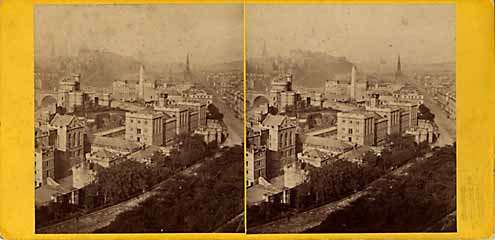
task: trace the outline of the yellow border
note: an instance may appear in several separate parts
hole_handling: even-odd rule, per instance
[[[247,65],[246,48],[247,41],[246,32],[246,15],[247,7],[245,2],[243,8],[243,65],[243,70],[246,74]],[[247,125],[247,113],[245,110],[243,114],[244,137],[243,141],[244,153],[244,169],[248,168],[247,167],[247,162],[245,161],[247,149],[247,131],[246,133]],[[247,208],[247,174],[245,170],[244,172],[244,211],[244,228],[247,233],[247,218],[246,214]],[[247,101],[246,97],[247,85],[247,76],[243,73],[243,83],[244,105],[244,109],[247,109],[246,101]]]
[[[85,0],[34,0],[0,0],[0,192],[0,233],[7,239],[74,239],[84,237],[95,239],[134,239],[139,236],[148,239],[189,239],[193,238],[218,239],[237,239],[242,238],[265,239],[312,239],[359,238],[376,239],[389,238],[412,239],[449,239],[468,238],[472,239],[489,238],[493,233],[494,196],[493,173],[495,118],[494,25],[493,6],[490,0],[393,1],[389,0],[379,1],[286,1],[230,0],[188,1],[172,0],[168,1],[154,0],[134,1],[124,0],[107,1]],[[145,3],[176,3],[185,4],[206,3],[210,4],[221,3],[243,4],[246,13],[246,4],[267,3],[276,4],[365,3],[381,4],[390,3],[456,3],[457,67],[457,146],[458,157],[457,166],[457,199],[458,233],[370,234],[307,234],[291,235],[283,234],[261,235],[227,234],[80,234],[34,235],[34,192],[32,188],[33,150],[34,101],[33,60],[33,4],[57,4],[60,3],[82,4],[97,3],[107,4],[120,3],[124,4]],[[244,40],[244,57],[246,41]]]

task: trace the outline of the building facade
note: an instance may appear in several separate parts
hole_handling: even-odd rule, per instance
[[[247,186],[249,187],[258,183],[260,177],[265,179],[267,178],[266,163],[266,148],[263,146],[256,146],[254,145],[247,149],[246,154],[246,174]]]
[[[55,129],[56,129],[57,133],[55,148],[55,179],[59,179],[71,175],[71,170],[72,166],[84,161],[85,157],[84,148],[85,120],[71,115],[66,115],[56,114],[50,122],[50,126]]]
[[[126,125],[125,139],[148,145],[154,145],[161,146],[163,143],[163,113],[147,110],[136,112],[126,112],[125,117],[125,127]]]

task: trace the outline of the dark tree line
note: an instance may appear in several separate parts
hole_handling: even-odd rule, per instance
[[[207,107],[208,112],[207,115],[207,119],[220,120],[218,121],[223,120],[223,113],[221,113],[219,109],[213,104],[209,104]]]
[[[307,166],[309,173],[309,180],[292,190],[292,206],[286,206],[279,203],[263,203],[259,206],[252,206],[247,209],[247,213],[248,227],[266,222],[291,214],[290,211],[303,211],[341,199],[363,189],[368,185],[388,172],[418,157],[422,156],[430,150],[428,144],[416,144],[412,136],[391,135],[387,139],[386,146],[381,155],[379,156],[370,151],[365,154],[363,158],[363,164],[342,160],[338,160],[328,165],[318,168]]]
[[[44,226],[64,219],[79,214],[112,205],[129,199],[148,190],[157,184],[167,179],[177,172],[212,155],[219,148],[214,144],[205,144],[200,136],[179,135],[179,146],[177,150],[173,151],[167,156],[159,152],[155,152],[152,157],[151,165],[130,160],[125,161],[117,165],[112,166],[108,168],[104,168],[94,165],[97,173],[95,181],[81,190],[80,191],[80,202],[78,206],[65,203],[52,203],[47,206],[36,207],[36,223],[37,227]]]
[[[244,184],[243,171],[243,149],[240,145],[224,151],[222,155],[204,162],[195,175],[174,177],[172,181],[162,188],[160,193],[156,196],[149,198],[137,207],[121,214],[106,228],[99,230],[99,232],[178,232],[211,232],[243,211]]]
[[[432,156],[423,161],[417,162],[409,171],[407,175],[399,176],[387,175],[384,181],[377,182],[374,186],[378,191],[371,197],[364,197],[355,201],[351,207],[342,209],[328,216],[326,220],[318,227],[309,232],[345,232],[349,233],[366,232],[421,232],[426,230],[431,231],[447,231],[456,232],[455,220],[450,222],[446,226],[435,224],[456,209],[456,154],[455,145],[434,149]],[[429,228],[433,225],[437,228]]]
[[[419,106],[418,119],[428,120],[433,122],[435,117],[436,116],[432,113],[431,113],[430,109],[423,104],[422,104]]]

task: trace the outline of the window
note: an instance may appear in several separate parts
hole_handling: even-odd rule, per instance
[[[77,132],[77,139],[76,137],[77,146],[80,146],[81,145],[80,136],[80,132]]]
[[[350,142],[352,142],[352,137],[349,137],[348,140]]]
[[[353,133],[353,129],[351,128],[349,128],[348,131],[349,134],[352,134]]]
[[[139,120],[136,122],[139,124],[142,122]]]
[[[140,142],[140,137],[137,137],[137,142]]]
[[[130,123],[133,123],[133,119],[132,120],[131,118]]]
[[[137,134],[141,134],[141,129],[139,128],[136,129]]]
[[[351,120],[348,122],[352,124],[352,120]]]

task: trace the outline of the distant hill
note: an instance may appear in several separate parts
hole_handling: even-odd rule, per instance
[[[106,89],[111,88],[113,81],[117,79],[137,81],[139,77],[139,68],[142,63],[138,59],[128,56],[123,56],[112,52],[83,49],[75,56],[61,56],[53,58],[47,58],[37,57],[35,60],[35,66],[36,72],[45,72],[56,73],[60,77],[55,79],[45,80],[42,84],[45,89],[52,89],[58,85],[58,81],[65,76],[70,76],[71,73],[81,73],[81,83],[82,87],[86,87]],[[160,82],[168,81],[169,77],[176,80],[181,79],[183,75],[182,71],[185,67],[185,63],[156,63],[144,63],[145,67],[145,78],[156,80]],[[202,66],[192,66],[193,73],[204,70],[211,71],[222,71],[243,70],[243,60],[221,63],[214,63]]]
[[[243,60],[234,60],[236,61],[231,61],[220,63],[214,63],[206,65],[201,66],[197,66],[199,70],[204,70],[210,72],[222,72],[239,71],[243,71]]]
[[[75,73],[81,74],[81,85],[85,87],[89,86],[97,88],[107,88],[111,87],[112,83],[115,79],[126,78],[132,77],[134,75],[137,81],[140,62],[132,57],[124,56],[109,52],[94,50],[80,50],[77,56],[61,56],[53,58],[47,58],[43,59],[39,58],[35,59],[35,70],[41,72],[56,72],[60,73],[61,77]],[[56,82],[43,83],[44,86],[56,86],[59,79],[51,79]]]
[[[300,50],[292,50],[287,58],[278,57],[276,58],[256,58],[248,59],[248,71],[256,72],[257,71],[269,72],[288,71],[292,72],[294,76],[294,85],[308,88],[323,87],[326,80],[333,78],[336,75],[350,73],[353,64],[344,57],[337,57],[321,52],[316,52]]]

